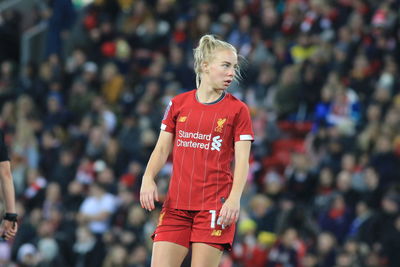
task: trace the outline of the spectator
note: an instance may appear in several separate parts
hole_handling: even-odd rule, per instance
[[[85,198],[80,207],[80,211],[78,215],[78,219],[80,223],[84,225],[88,225],[91,232],[96,235],[99,240],[101,235],[110,229],[110,219],[116,208],[115,197],[111,194],[106,192],[104,187],[100,184],[95,182],[89,186],[90,194],[89,196]]]
[[[346,204],[345,200],[343,196],[338,194],[333,198],[329,209],[320,216],[319,220],[319,224],[323,231],[327,231],[333,233],[337,239],[338,243],[341,244],[345,239],[349,229],[352,218],[352,215],[350,209]]]
[[[275,267],[279,266],[286,265],[298,266],[299,262],[298,255],[296,249],[296,242],[298,238],[297,232],[294,228],[290,228],[285,230],[280,238],[277,243],[277,244],[272,247],[268,255],[268,261],[266,267]]]
[[[73,246],[74,258],[74,262],[75,266],[86,266],[90,267],[101,266],[104,258],[104,251],[101,243],[88,228],[81,226],[76,229],[76,241]]]

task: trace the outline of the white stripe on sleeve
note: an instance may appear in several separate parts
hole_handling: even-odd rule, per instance
[[[243,141],[249,140],[253,140],[253,137],[250,135],[240,135],[240,140]]]
[[[167,126],[168,125],[166,125],[162,123],[160,128],[161,130],[165,130]]]

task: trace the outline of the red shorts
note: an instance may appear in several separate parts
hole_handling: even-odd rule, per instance
[[[166,241],[178,244],[189,248],[191,243],[204,243],[222,250],[231,250],[235,231],[235,224],[223,227],[218,222],[219,210],[210,210],[198,211],[180,210],[167,208],[163,208],[160,215],[158,225],[152,237],[154,242],[161,241]]]

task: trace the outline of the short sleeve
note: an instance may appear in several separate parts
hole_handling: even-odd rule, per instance
[[[171,133],[175,133],[176,119],[176,111],[175,104],[173,100],[171,100],[168,105],[165,111],[163,119],[161,125],[161,130],[166,131]]]
[[[1,130],[0,133],[0,162],[4,161],[8,161],[9,159],[6,144],[5,146],[4,134]]]
[[[248,106],[243,105],[243,106],[240,110],[235,119],[234,128],[234,140],[235,142],[240,141],[254,141],[254,133],[252,127],[252,123],[249,111],[247,107]]]

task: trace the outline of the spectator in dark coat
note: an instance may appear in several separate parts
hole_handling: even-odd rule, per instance
[[[399,255],[400,247],[400,215],[398,215],[395,220],[394,223],[394,227],[390,227],[390,230],[387,231],[387,235],[383,241],[383,252],[386,257],[388,261],[388,267],[396,267],[400,266],[400,259]]]
[[[345,201],[342,195],[337,194],[333,199],[329,210],[320,215],[319,220],[319,225],[323,231],[328,231],[332,233],[336,236],[339,243],[342,243],[346,237],[352,220],[352,216],[350,210]]]
[[[46,55],[57,54],[59,55],[62,54],[62,46],[63,40],[67,39],[69,29],[71,28],[74,22],[75,18],[75,13],[73,5],[71,0],[49,0],[49,9],[46,14],[49,16],[48,23],[49,27],[48,29],[47,42],[47,46]]]

